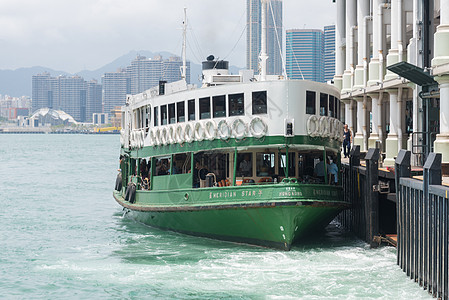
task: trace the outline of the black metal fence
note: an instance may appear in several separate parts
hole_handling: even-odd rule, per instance
[[[448,194],[449,188],[441,185],[442,181],[441,170],[441,154],[430,153],[424,165],[423,181],[410,178],[410,159],[411,153],[402,149],[397,156],[395,168],[396,180],[398,249],[397,250],[397,263],[408,276],[426,289],[435,297],[443,299],[449,299],[448,290],[448,280],[449,272],[448,268],[449,250],[448,236],[449,232],[449,205]]]

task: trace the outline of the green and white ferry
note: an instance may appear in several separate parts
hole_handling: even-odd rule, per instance
[[[330,168],[340,169],[340,150],[343,128],[340,118],[339,91],[331,85],[303,80],[286,80],[279,76],[266,75],[264,71],[266,60],[262,53],[262,72],[255,77],[251,71],[242,71],[237,75],[228,74],[228,62],[216,60],[211,56],[203,64],[203,83],[200,89],[185,82],[185,63],[182,68],[183,80],[172,83],[160,82],[159,86],[137,95],[128,96],[126,105],[122,107],[121,153],[120,170],[113,195],[129,216],[142,223],[163,229],[199,236],[289,250],[292,244],[308,234],[326,226],[348,204],[343,201],[340,172],[329,173]]]

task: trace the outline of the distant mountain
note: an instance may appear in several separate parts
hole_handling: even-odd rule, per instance
[[[130,65],[132,61],[139,55],[144,56],[148,58],[152,58],[157,55],[160,55],[164,58],[168,58],[176,55],[165,51],[159,52],[153,52],[144,50],[138,51],[134,50],[116,59],[110,63],[96,70],[85,70],[72,74],[62,71],[54,70],[49,68],[38,66],[26,68],[21,68],[14,70],[0,70],[0,95],[7,95],[15,97],[28,96],[32,96],[32,76],[45,72],[49,73],[53,76],[57,76],[61,75],[70,76],[77,75],[82,77],[87,81],[95,79],[101,84],[101,76],[107,72],[114,72],[121,68],[125,68]],[[201,84],[201,72],[202,68],[201,64],[196,64],[191,62],[191,83],[199,85]],[[237,74],[241,68],[234,66],[230,66],[230,73]]]

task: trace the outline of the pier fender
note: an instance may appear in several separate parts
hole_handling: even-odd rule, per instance
[[[319,122],[320,133],[321,137],[327,137],[329,132],[329,124],[326,116],[321,116]]]
[[[250,123],[249,128],[251,135],[257,138],[261,138],[266,135],[268,128],[267,124],[263,121],[263,119],[257,116],[253,118]]]
[[[308,135],[312,137],[316,137],[318,135],[319,129],[318,119],[316,115],[312,115],[308,118],[307,123],[307,131]]]
[[[205,137],[205,130],[201,122],[197,122],[194,127],[194,132],[195,140],[198,141],[202,141]]]
[[[248,131],[248,127],[247,125],[242,119],[238,118],[236,119],[235,119],[232,125],[232,127],[233,133],[236,139],[242,139],[245,137],[246,137]]]
[[[184,133],[185,141],[189,143],[193,142],[194,138],[194,128],[192,123],[187,123],[184,129]]]
[[[227,123],[226,120],[221,120],[218,124],[217,128],[217,132],[219,136],[222,140],[226,140],[230,137],[231,133],[231,129]]]
[[[216,136],[217,131],[217,127],[214,121],[213,120],[209,120],[204,124],[204,128],[206,139],[209,140],[214,140]]]
[[[181,144],[184,142],[185,133],[184,132],[184,128],[182,124],[178,124],[176,127],[176,141]]]

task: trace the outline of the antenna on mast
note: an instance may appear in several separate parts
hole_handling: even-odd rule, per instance
[[[182,56],[182,62],[183,64],[181,68],[181,78],[184,80],[186,80],[186,39],[187,23],[186,12],[187,8],[184,8],[184,12],[183,31],[183,37]]]

